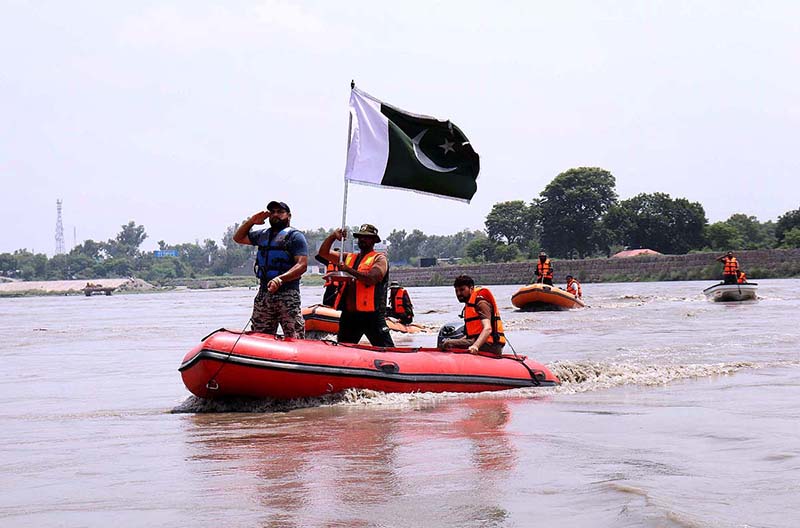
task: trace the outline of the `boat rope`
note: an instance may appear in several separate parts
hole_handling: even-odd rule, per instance
[[[240,339],[246,330],[248,326],[252,323],[252,316],[244,326],[242,330],[232,346],[230,350],[218,369],[211,377],[206,384],[205,388],[210,391],[215,391],[219,389],[219,386],[216,380],[216,378],[227,363]]]
[[[531,377],[534,386],[540,386],[541,384],[540,380],[537,377],[535,372],[525,363],[524,359],[519,356],[513,346],[508,337],[509,336],[505,336],[506,342],[512,350],[514,357],[504,357],[507,359],[518,362],[527,370]]]

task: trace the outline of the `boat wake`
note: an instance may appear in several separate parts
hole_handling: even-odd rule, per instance
[[[668,364],[651,365],[619,362],[559,361],[547,366],[563,382],[560,386],[551,388],[550,392],[561,394],[573,394],[630,385],[647,386],[665,385],[675,381],[735,374],[738,370],[760,368],[764,366],[751,362],[676,365]]]
[[[476,393],[385,393],[377,391],[350,389],[343,392],[322,397],[285,400],[234,398],[207,400],[192,395],[173,409],[170,413],[208,413],[231,412],[266,413],[282,412],[311,407],[344,406],[420,407],[447,401],[477,398],[512,398],[537,399],[602,390],[624,386],[662,386],[681,380],[731,375],[741,370],[785,365],[784,363],[772,365],[749,362],[673,365],[665,364],[653,365],[619,362],[560,361],[549,365],[550,370],[563,382],[560,386],[539,388],[535,387]]]

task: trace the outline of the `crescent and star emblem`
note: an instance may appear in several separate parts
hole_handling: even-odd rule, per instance
[[[420,163],[426,168],[433,171],[445,173],[450,172],[457,169],[457,167],[453,167],[449,168],[440,166],[428,157],[422,150],[420,146],[420,142],[425,134],[427,133],[428,129],[425,129],[411,140],[415,156]],[[448,152],[445,149],[445,154]],[[451,147],[450,150],[454,150]]]

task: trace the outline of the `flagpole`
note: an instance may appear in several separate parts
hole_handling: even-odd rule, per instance
[[[343,210],[342,217],[342,229],[343,235],[342,242],[339,254],[339,264],[341,264],[343,260],[343,256],[345,245],[345,239],[344,235],[346,232],[346,218],[349,182],[345,174],[344,183]],[[349,116],[348,124],[347,145],[346,153],[349,153],[351,141],[352,127],[352,112],[348,112]],[[351,91],[353,90],[355,85],[354,80],[351,80]]]

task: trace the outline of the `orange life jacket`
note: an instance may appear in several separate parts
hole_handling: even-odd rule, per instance
[[[543,264],[540,260],[537,264],[537,275],[542,278],[549,279],[553,279],[553,271],[550,259],[546,259]]]
[[[331,262],[329,262],[326,267],[326,274],[337,271],[338,269],[338,265]],[[334,282],[329,278],[325,280],[324,287],[327,287],[326,288],[334,284]]]
[[[465,325],[465,333],[467,338],[474,339],[478,337],[482,331],[483,327],[480,316],[476,309],[476,304],[479,299],[483,299],[489,302],[492,308],[491,323],[492,332],[486,343],[503,345],[507,342],[505,341],[503,324],[499,313],[499,309],[492,293],[486,287],[475,287],[469,299],[465,304],[463,313]]]
[[[571,279],[566,286],[566,291],[571,294],[579,298],[583,297],[582,296],[582,292],[580,283],[576,279]]]
[[[395,315],[401,316],[406,314],[406,310],[404,304],[403,299],[406,293],[407,292],[401,286],[391,298],[391,310]]]
[[[724,264],[723,275],[736,275],[736,271],[739,269],[737,259],[734,257],[725,257],[723,261]]]
[[[361,312],[375,312],[379,310],[385,314],[386,298],[386,285],[388,281],[388,270],[381,282],[368,286],[364,282],[356,280],[355,285],[356,311]],[[345,263],[359,272],[367,274],[372,267],[375,260],[379,253],[373,250],[372,252],[365,254],[348,253],[345,259]],[[351,285],[346,284],[342,288],[342,290]]]
[[[743,271],[738,274],[737,283],[742,284],[747,282],[746,275]]]

